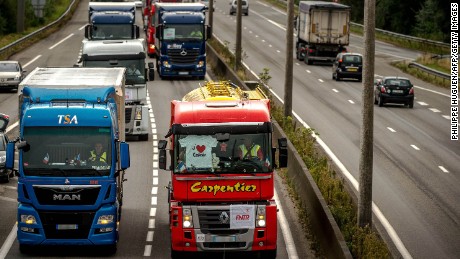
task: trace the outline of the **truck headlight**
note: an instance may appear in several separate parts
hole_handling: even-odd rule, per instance
[[[2,164],[6,162],[6,156],[4,155],[2,156],[0,156],[0,164]]]
[[[101,224],[104,225],[112,223],[114,219],[114,215],[103,215],[99,216],[97,224]]]
[[[193,226],[192,216],[191,211],[190,209],[183,209],[183,228],[192,228]]]
[[[142,107],[137,106],[135,112],[135,120],[141,120],[142,118]]]
[[[36,224],[37,223],[35,217],[32,215],[21,215],[21,223],[24,223],[29,225],[34,224]]]
[[[198,68],[200,68],[204,66],[204,61],[199,61],[197,65],[195,66]]]
[[[256,225],[258,227],[265,227],[266,225],[266,210],[265,206],[261,206],[257,208]]]
[[[171,66],[168,61],[163,61],[163,66],[167,68],[171,68]]]

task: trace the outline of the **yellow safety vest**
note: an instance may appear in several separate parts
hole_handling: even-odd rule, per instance
[[[95,151],[93,150],[91,150],[91,156],[89,160],[92,161],[98,161],[96,160],[98,156],[97,155]],[[99,161],[103,162],[107,162],[106,157],[106,152],[103,152],[99,157]]]
[[[247,156],[248,151],[245,145],[243,144],[239,146],[239,147],[242,153],[242,158],[246,157],[247,158],[255,157],[258,158],[258,151],[260,148],[260,146],[256,144],[257,145],[252,146],[250,154]]]

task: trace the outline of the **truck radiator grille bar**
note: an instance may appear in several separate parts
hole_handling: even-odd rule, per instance
[[[246,242],[204,242],[203,245],[204,247],[209,248],[245,248],[246,246]]]
[[[95,212],[39,212],[39,217],[42,222],[46,238],[49,239],[86,239],[88,238],[92,223],[95,216]]]
[[[170,60],[171,64],[187,64],[194,63],[199,55],[199,50],[194,50],[190,49],[184,51],[180,49],[171,49],[167,51],[168,56],[170,56]]]
[[[230,229],[230,226],[229,219],[225,218],[230,215],[230,210],[228,209],[225,209],[221,210],[198,210],[198,213],[200,225],[201,229]]]
[[[131,121],[132,113],[132,109],[131,107],[127,107],[126,109],[125,107],[125,124],[129,124]]]
[[[46,187],[34,186],[33,188],[39,204],[44,205],[94,205],[98,197],[100,191],[100,187],[92,186],[88,186],[92,188],[80,187],[82,188],[74,188],[70,190],[63,190],[59,187],[53,188],[52,186]]]

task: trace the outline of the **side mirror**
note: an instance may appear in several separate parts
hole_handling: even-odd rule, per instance
[[[93,25],[86,25],[84,31],[85,29],[85,35],[84,37],[88,39],[90,39],[90,33],[92,26]]]
[[[208,25],[206,25],[206,36],[205,40],[210,39],[212,35],[212,27]]]
[[[26,142],[28,141],[23,140],[21,141],[17,144],[17,147],[18,149],[23,151],[24,152],[28,152],[30,149],[30,145]]]
[[[288,159],[287,140],[286,138],[280,138],[279,140],[278,138],[279,154],[279,168],[283,168],[287,167]]]
[[[124,170],[130,167],[130,159],[129,148],[129,144],[125,142],[121,142],[119,146],[120,156],[120,166],[121,170]]]
[[[155,73],[154,68],[154,64],[153,62],[149,62],[148,65],[148,73],[149,79],[150,81],[154,81]]]
[[[135,25],[133,25],[134,27],[134,31],[135,35],[134,35],[133,39],[138,39],[140,37],[140,33],[139,26]]]
[[[165,140],[160,140],[158,145],[159,151],[159,168],[164,170],[168,169],[166,168],[167,160],[167,155],[166,151],[167,141]]]
[[[13,169],[14,165],[15,155],[15,144],[14,142],[10,142],[7,144],[6,153],[6,161],[5,165],[6,169]]]

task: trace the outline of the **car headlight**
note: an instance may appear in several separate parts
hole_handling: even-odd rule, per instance
[[[29,225],[34,224],[36,224],[37,223],[35,217],[32,215],[21,215],[21,223],[24,223]]]
[[[20,75],[16,75],[14,79],[17,80],[21,79],[20,78]]]
[[[192,228],[193,226],[192,216],[191,211],[190,209],[183,209],[183,228]]]
[[[135,112],[135,120],[141,120],[142,118],[142,107],[138,106],[137,105]]]
[[[97,224],[102,224],[104,225],[112,223],[114,219],[114,215],[103,215],[99,216]]]
[[[6,157],[7,156],[3,155],[1,156],[0,157],[0,164],[2,164],[6,162]]]

